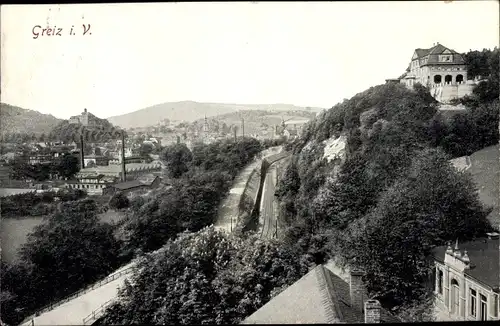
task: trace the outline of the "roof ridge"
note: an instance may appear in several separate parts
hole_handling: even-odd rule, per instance
[[[338,304],[338,299],[334,290],[333,285],[329,277],[327,271],[326,273],[325,268],[322,264],[315,267],[316,277],[319,287],[321,298],[321,302],[323,303],[323,307],[326,311],[325,312],[328,322],[329,323],[337,323],[342,321],[343,317],[342,313]]]

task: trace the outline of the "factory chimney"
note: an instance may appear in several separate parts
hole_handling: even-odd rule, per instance
[[[84,145],[83,134],[84,133],[80,134],[80,151],[81,165],[81,169],[85,168],[84,157]]]
[[[125,156],[125,143],[124,130],[121,131],[122,147],[121,155],[122,171],[122,181],[125,182],[126,180],[126,175]]]

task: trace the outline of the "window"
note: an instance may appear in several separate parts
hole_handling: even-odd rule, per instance
[[[460,313],[459,312],[459,283],[454,279],[452,279],[451,284],[451,313],[456,314]]]
[[[494,296],[493,294],[493,299],[492,310],[493,310],[491,315],[494,317],[498,317],[499,303],[499,296],[495,294]]]
[[[438,280],[438,292],[439,294],[443,294],[443,273],[442,271],[438,269],[438,274],[437,272]]]
[[[487,297],[481,294],[480,295],[481,302],[480,311],[480,320],[486,321],[487,319]]]
[[[471,289],[470,290],[470,316],[476,317],[477,303],[477,294],[475,290]]]

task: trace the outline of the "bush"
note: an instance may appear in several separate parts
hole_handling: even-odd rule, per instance
[[[129,324],[237,324],[270,300],[276,289],[281,289],[290,285],[307,272],[309,266],[302,265],[297,256],[274,241],[264,242],[254,236],[245,239],[229,236],[210,227],[195,233],[182,234],[174,241],[169,241],[161,251],[151,256],[146,256],[140,264],[140,270],[119,294],[120,299],[106,310],[102,321],[104,325]]]
[[[130,206],[130,202],[128,198],[124,193],[121,192],[115,193],[109,202],[109,207],[115,209],[120,209],[127,208]]]
[[[30,234],[27,241],[21,248],[19,263],[14,264],[4,271],[6,265],[2,265],[2,281],[0,285],[2,294],[11,294],[2,301],[2,320],[10,324],[17,324],[28,315],[47,304],[58,300],[107,275],[122,263],[119,257],[120,243],[114,238],[112,226],[106,223],[101,223],[97,216],[97,204],[92,200],[62,203],[59,211],[49,217]]]

